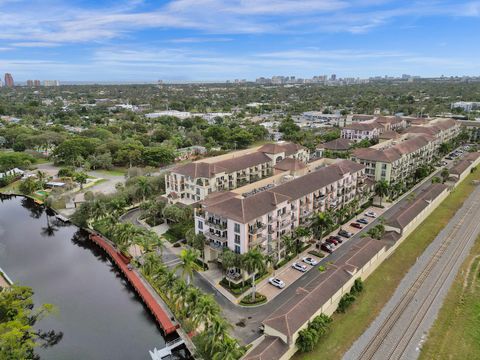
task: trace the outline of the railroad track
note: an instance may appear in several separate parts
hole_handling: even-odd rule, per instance
[[[425,267],[401,298],[397,304],[388,315],[376,332],[370,341],[357,358],[364,360],[368,360],[373,359],[384,342],[387,336],[398,321],[405,310],[412,301],[417,293],[433,270],[440,259],[445,253],[451,243],[456,237],[458,231],[463,225],[468,217],[472,215],[472,210],[479,211],[478,206],[479,202],[475,199],[458,221],[445,237],[443,242],[430,259]],[[435,299],[442,286],[447,280],[449,271],[452,266],[445,266],[429,293],[425,298],[417,313],[412,321],[394,347],[386,353],[382,353],[381,359],[398,359],[403,355],[407,348],[416,331],[422,322],[431,304]],[[458,243],[458,246],[454,249],[453,254],[448,260],[448,264],[458,258],[457,253],[461,254],[468,244],[468,239],[476,230],[480,224],[476,224]],[[427,305],[426,302],[438,284],[440,284],[433,297]]]

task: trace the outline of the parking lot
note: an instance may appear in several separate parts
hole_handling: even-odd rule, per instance
[[[301,258],[310,257],[319,262],[321,258],[308,254],[308,251],[316,250],[323,254],[325,258],[328,257],[328,253],[319,249],[315,249],[315,245],[312,246],[300,254],[282,267],[274,272],[271,277],[275,277],[281,280],[285,283],[285,287],[282,289],[274,286],[268,282],[268,278],[261,281],[257,286],[257,291],[266,296],[268,301],[274,298],[307,272],[309,271],[317,271],[318,265],[314,266],[309,265],[303,262]],[[375,219],[364,215],[368,212],[374,212],[377,218],[382,216],[388,207],[380,208],[371,206],[359,215],[341,227],[343,229],[354,234],[355,235],[362,230],[354,227],[353,228],[350,224],[362,218],[367,219],[369,223]],[[307,266],[307,271],[302,272],[291,267],[294,262]],[[342,237],[343,242],[333,247],[336,249],[346,243],[350,239]],[[324,240],[333,235],[337,235],[339,229],[338,229],[326,235],[323,239]],[[362,224],[362,228],[366,226]]]

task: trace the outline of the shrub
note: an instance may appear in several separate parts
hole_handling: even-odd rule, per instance
[[[311,351],[315,346],[318,342],[321,337],[325,335],[328,331],[331,323],[332,322],[332,318],[324,314],[320,314],[313,319],[308,325],[307,328],[301,330],[297,339],[296,344],[300,351],[305,352]]]
[[[322,258],[325,256],[324,254],[315,250],[312,250],[308,252],[308,254],[313,255],[317,257]]]
[[[253,305],[265,303],[267,300],[266,296],[260,293],[256,292],[255,295],[255,300],[252,299],[252,294],[249,294],[244,297],[240,302],[240,304],[245,305]]]
[[[362,292],[364,288],[364,284],[361,278],[357,278],[354,283],[350,291],[351,294],[356,295]]]
[[[319,266],[318,269],[320,272],[323,272],[327,269],[323,266]]]
[[[343,295],[339,302],[338,307],[336,311],[338,313],[345,313],[346,311],[356,299],[355,295],[354,295],[349,292],[349,293]]]

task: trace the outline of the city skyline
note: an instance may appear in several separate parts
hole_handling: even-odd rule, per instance
[[[117,2],[107,1],[89,1],[61,2],[54,0],[44,2],[0,1],[0,11],[4,14],[0,26],[0,71],[14,74],[16,81],[21,82],[34,78],[55,79],[62,81],[150,82],[160,79],[168,81],[223,81],[238,78],[252,80],[258,77],[271,77],[277,75],[293,75],[304,78],[333,73],[340,77],[355,77],[366,78],[379,75],[400,76],[405,73],[424,77],[480,75],[480,65],[472,60],[480,50],[474,48],[475,35],[480,29],[480,1],[414,1],[405,6],[405,2],[384,0],[318,0],[300,1],[278,0],[274,1],[178,0],[155,2],[135,0]]]

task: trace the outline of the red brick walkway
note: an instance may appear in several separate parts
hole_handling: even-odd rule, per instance
[[[136,273],[128,269],[127,265],[126,258],[122,256],[109,244],[101,237],[90,233],[90,239],[107,252],[111,258],[113,260],[129,281],[143,301],[150,310],[166,334],[170,334],[176,331],[176,327],[165,312],[142,282]]]

